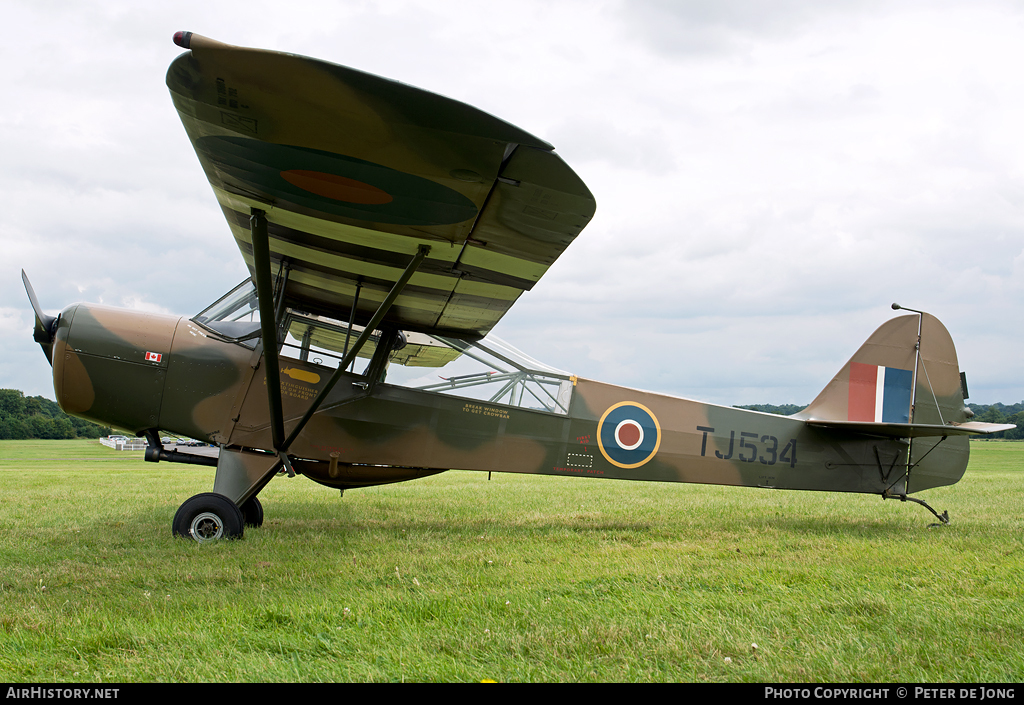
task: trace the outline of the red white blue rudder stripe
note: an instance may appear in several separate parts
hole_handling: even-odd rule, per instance
[[[850,362],[848,417],[849,421],[909,423],[909,417],[912,394],[913,374],[911,370]]]

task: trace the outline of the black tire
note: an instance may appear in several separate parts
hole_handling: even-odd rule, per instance
[[[172,525],[173,535],[194,540],[200,543],[217,540],[242,538],[244,530],[244,519],[241,511],[231,500],[217,493],[203,493],[192,497],[184,502],[175,514]]]
[[[263,508],[257,497],[253,496],[241,505],[240,509],[244,519],[244,525],[247,527],[258,528],[262,526],[264,519],[264,515]]]

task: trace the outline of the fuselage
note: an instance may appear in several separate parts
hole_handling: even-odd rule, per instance
[[[903,472],[910,451],[916,460],[937,443],[867,436],[812,427],[800,419],[713,405],[574,377],[567,414],[407,388],[347,371],[289,449],[302,473],[328,486],[349,487],[395,481],[451,469],[792,489],[898,494],[956,482],[967,464],[966,439],[946,439],[933,461],[919,467],[907,489]],[[190,319],[79,303],[61,313],[54,346],[53,371],[57,399],[66,412],[141,434],[153,428],[233,448],[273,450],[263,356],[258,341],[228,341]],[[282,358],[279,366],[286,433],[301,417],[334,370],[309,360]]]

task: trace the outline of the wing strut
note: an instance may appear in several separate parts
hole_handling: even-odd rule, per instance
[[[284,437],[283,409],[281,395],[276,318],[276,308],[274,298],[274,288],[271,276],[271,266],[267,220],[265,211],[253,208],[250,217],[250,228],[253,251],[254,268],[261,324],[265,370],[273,446],[277,450],[281,449]]]
[[[362,281],[362,277],[357,277],[357,283],[352,307],[350,313],[343,351],[343,357],[347,354],[353,325],[359,299]]]
[[[396,300],[422,262],[430,252],[430,246],[420,245],[417,251],[403,273],[379,307],[355,342],[345,355],[327,383],[319,392],[301,419],[281,446],[276,446],[283,457],[288,449],[323,402],[357,355]]]

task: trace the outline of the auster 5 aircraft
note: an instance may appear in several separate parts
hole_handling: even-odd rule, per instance
[[[968,463],[968,435],[1014,427],[972,422],[952,340],[937,318],[916,310],[882,324],[807,408],[789,418],[728,408],[583,379],[543,366],[487,334],[520,295],[531,288],[593,216],[596,201],[579,178],[543,140],[468,105],[406,85],[310,58],[228,45],[188,32],[177,32],[173,41],[187,51],[173,61],[166,77],[171,97],[252,276],[192,319],[86,304],[71,305],[55,317],[44,314],[26,277],[22,276],[36,315],[34,334],[52,365],[56,398],[65,412],[148,436],[147,460],[216,465],[213,491],[185,500],[173,518],[173,534],[200,541],[236,537],[264,520],[257,494],[280,471],[342,490],[414,479],[454,469],[876,494],[906,501],[911,493],[958,482]],[[216,456],[163,447],[160,429],[219,445]],[[481,364],[480,371],[425,378],[421,369],[469,363]]]

